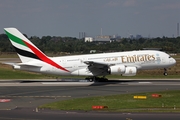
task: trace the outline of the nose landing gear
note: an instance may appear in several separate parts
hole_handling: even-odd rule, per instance
[[[168,75],[167,70],[168,69],[164,68],[164,76],[167,76]]]

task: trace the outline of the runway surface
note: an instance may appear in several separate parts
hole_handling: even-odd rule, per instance
[[[161,119],[166,120],[168,119],[179,120],[180,114],[162,114],[128,113],[107,113],[85,112],[81,112],[73,111],[75,112],[61,111],[41,110],[37,112],[36,106],[37,107],[43,104],[57,101],[75,98],[84,97],[98,96],[107,95],[124,94],[131,93],[152,92],[168,90],[180,90],[180,80],[113,80],[110,82],[96,83],[88,82],[84,80],[78,80],[81,82],[72,82],[69,80],[7,80],[0,80],[0,100],[4,99],[10,101],[4,102],[0,102],[0,119],[4,119],[6,120],[10,119],[17,120],[21,119],[38,120],[60,119],[65,119],[70,120],[75,118],[78,119],[102,119],[112,119],[137,120],[143,119],[150,120]]]

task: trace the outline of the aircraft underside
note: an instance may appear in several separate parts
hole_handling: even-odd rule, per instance
[[[84,78],[90,82],[107,82],[108,80],[105,76],[101,77],[96,76],[92,76]],[[164,68],[164,72],[163,75],[166,76],[168,75],[167,68]]]

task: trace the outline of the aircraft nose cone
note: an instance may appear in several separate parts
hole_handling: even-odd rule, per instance
[[[171,58],[170,61],[171,64],[174,65],[176,64],[176,60],[173,58]]]

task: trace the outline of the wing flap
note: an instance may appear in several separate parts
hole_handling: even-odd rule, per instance
[[[114,64],[109,64],[97,62],[91,61],[84,61],[84,63],[90,66],[92,66],[98,68],[102,68],[112,66]]]
[[[109,74],[108,72],[109,66],[113,65],[112,64],[100,63],[101,62],[88,61],[84,61],[84,63],[88,65],[88,68],[91,73],[95,76],[99,76],[104,75],[102,76]]]

